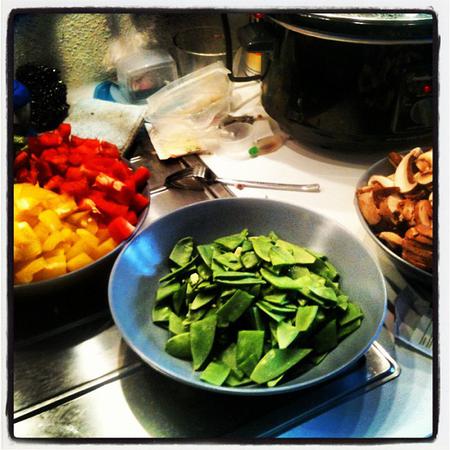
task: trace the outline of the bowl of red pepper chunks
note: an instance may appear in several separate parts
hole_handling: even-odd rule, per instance
[[[96,139],[79,137],[71,134],[71,124],[61,123],[57,129],[26,138],[26,144],[15,154],[14,167],[14,294],[20,296],[38,296],[56,290],[65,289],[86,279],[104,272],[105,267],[110,267],[124,243],[132,238],[143,223],[147,215],[150,201],[147,182],[150,176],[149,170],[142,166],[134,170],[128,162],[122,158],[116,145]]]

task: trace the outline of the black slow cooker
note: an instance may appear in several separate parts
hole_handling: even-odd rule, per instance
[[[265,24],[273,38],[274,45],[269,55],[269,65],[263,81],[262,103],[268,113],[292,136],[300,142],[305,142],[327,148],[347,150],[398,150],[415,146],[432,145],[432,132],[434,123],[433,106],[433,15],[425,13],[366,13],[354,14],[332,13],[305,13],[301,14],[275,14],[266,16]]]

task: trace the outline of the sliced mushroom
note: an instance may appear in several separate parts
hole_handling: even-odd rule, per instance
[[[430,170],[430,172],[418,172],[415,174],[414,175],[414,180],[418,183],[422,185],[428,185],[432,183],[433,179],[433,174]]]
[[[391,186],[393,187],[388,187],[384,188],[382,187],[374,188],[373,193],[373,197],[376,204],[378,206],[383,199],[391,195],[396,194],[399,192],[399,188],[395,186]]]
[[[421,224],[427,226],[431,226],[432,222],[433,208],[428,200],[420,200],[415,204],[414,215],[416,224]]]
[[[432,171],[433,163],[432,150],[428,150],[417,157],[417,159],[415,163],[420,172],[428,172]]]
[[[398,205],[398,209],[400,212],[401,218],[407,222],[411,222],[414,218],[415,203],[413,200],[409,199],[405,199],[400,201]]]
[[[369,186],[373,185],[377,185],[377,184],[384,188],[393,187],[395,182],[391,179],[385,176],[377,175],[373,175],[368,179],[368,184]]]
[[[378,235],[380,239],[381,239],[388,244],[388,246],[395,250],[399,250],[402,247],[403,243],[403,238],[399,235],[397,233],[391,232],[382,232]]]
[[[370,192],[373,191],[373,186],[367,186],[369,185],[365,186],[364,186],[358,189],[357,190],[356,192],[358,195],[366,192]]]
[[[395,174],[395,185],[399,187],[401,193],[406,193],[412,191],[416,187],[417,183],[414,179],[412,168],[412,164],[415,159],[421,154],[422,150],[418,147],[416,147],[407,154],[400,162],[396,169]]]
[[[418,255],[414,252],[410,251],[404,249],[401,254],[402,258],[409,262],[415,266],[423,270],[431,272],[432,268],[432,258],[426,258],[422,256]]]
[[[430,226],[422,225],[424,224],[420,224],[416,226],[415,229],[420,235],[428,238],[431,239],[433,238],[433,229],[431,225]]]
[[[400,163],[403,158],[404,157],[400,154],[396,152],[390,152],[388,155],[389,162],[395,167],[397,167]]]
[[[375,225],[379,223],[381,219],[381,217],[377,208],[373,197],[373,193],[371,192],[365,192],[358,195],[358,203],[360,210],[367,222],[371,225]]]
[[[395,225],[399,222],[400,218],[399,204],[401,200],[399,196],[394,194],[384,198],[380,203],[379,207],[379,211],[382,216]]]

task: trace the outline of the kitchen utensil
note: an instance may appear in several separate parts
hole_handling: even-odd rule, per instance
[[[210,200],[179,209],[153,222],[125,247],[116,261],[111,274],[108,292],[112,316],[125,341],[143,360],[155,369],[176,380],[196,387],[220,393],[247,395],[260,395],[284,393],[312,386],[339,374],[357,362],[365,353],[376,338],[381,329],[386,309],[386,289],[383,276],[377,263],[362,243],[342,226],[332,220],[313,211],[290,204],[266,199],[232,198]],[[169,332],[152,323],[150,312],[153,307],[159,279],[167,273],[167,258],[174,245],[181,237],[190,236],[198,243],[210,242],[220,236],[239,232],[246,227],[252,235],[266,234],[272,230],[279,234],[281,238],[327,255],[341,275],[342,289],[361,306],[365,317],[359,329],[345,339],[318,365],[294,379],[270,388],[241,387],[233,388],[213,386],[200,380],[198,373],[192,370],[191,362],[174,358],[165,352],[164,347]]]
[[[225,45],[223,33],[221,29],[216,27],[203,26],[180,31],[174,36],[173,41],[176,48],[176,58],[181,76],[186,75],[203,67],[218,61],[222,61],[225,65]]]
[[[300,142],[346,152],[357,151],[361,152],[411,148],[416,145],[431,145],[433,121],[433,77],[436,72],[433,68],[433,15],[428,13],[358,13],[354,14],[336,13],[267,14],[264,21],[253,25],[268,27],[277,40],[262,87],[262,104],[269,115],[278,122],[284,131]]]
[[[165,183],[167,187],[171,187],[185,189],[202,189],[204,184],[209,184],[220,183],[233,186],[243,186],[257,188],[264,188],[280,190],[285,190],[307,192],[320,192],[320,184],[290,184],[254,181],[239,180],[226,178],[217,177],[212,170],[202,165],[197,165],[176,172],[168,176]]]
[[[431,285],[432,281],[432,274],[415,266],[404,259],[393,251],[376,236],[366,221],[359,208],[357,198],[355,194],[354,204],[356,211],[362,225],[368,234],[378,247],[398,269],[407,278],[413,281],[426,284]],[[360,178],[357,183],[356,189],[366,185],[369,179],[373,175],[383,175],[387,176],[393,172],[392,164],[390,163],[388,158],[386,157],[372,165]]]

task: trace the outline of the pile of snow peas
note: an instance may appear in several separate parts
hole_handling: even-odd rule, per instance
[[[175,244],[168,258],[169,273],[161,278],[152,312],[152,322],[170,331],[165,349],[171,356],[192,361],[193,370],[200,372],[200,379],[212,385],[234,387],[247,385],[272,387],[290,379],[318,364],[346,337],[359,328],[364,317],[362,309],[341,290],[339,272],[326,256],[282,239],[273,231],[267,235],[251,236],[245,228],[239,233],[221,237],[208,244],[196,244],[192,237],[184,237]]]

